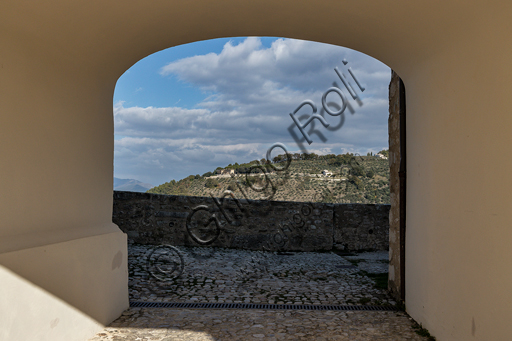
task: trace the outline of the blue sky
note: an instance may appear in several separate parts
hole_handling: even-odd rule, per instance
[[[178,46],[155,53],[137,62],[118,79],[114,95],[115,150],[114,155],[114,177],[130,178],[157,185],[193,174],[201,174],[235,162],[241,163],[265,157],[266,151],[274,142],[284,143],[291,152],[307,151],[321,154],[353,152],[363,155],[370,151],[377,152],[387,147],[388,89],[391,71],[386,65],[366,55],[343,47],[307,41],[279,38],[238,37],[210,40]],[[325,127],[316,119],[305,128],[313,142],[309,146],[289,115],[305,100],[313,101],[329,126]],[[331,116],[322,109],[322,94],[333,86],[339,88],[345,96],[348,106],[340,116]],[[360,99],[359,103],[352,98],[334,70],[335,66],[346,76]],[[342,100],[332,91],[326,98],[327,105],[334,111],[340,108]],[[310,106],[303,106],[295,116],[303,123],[312,112]],[[365,89],[363,93],[348,72],[348,66]],[[277,148],[272,155],[283,152]]]

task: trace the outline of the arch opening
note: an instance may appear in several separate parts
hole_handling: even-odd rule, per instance
[[[371,109],[378,111],[379,104],[387,114],[388,105],[388,96],[387,89],[389,80],[382,82],[384,72],[390,73],[389,69],[369,57],[350,50],[312,42],[297,41],[280,38],[252,38],[235,38],[225,39],[221,44],[217,44],[217,51],[190,56],[186,56],[181,52],[176,54],[180,57],[171,62],[164,62],[157,54],[147,57],[159,66],[153,69],[162,77],[171,74],[175,76],[174,82],[187,81],[187,90],[193,93],[188,96],[180,90],[174,91],[180,96],[156,100],[156,102],[179,104],[184,96],[183,107],[166,107],[162,105],[146,106],[133,105],[137,100],[147,105],[148,98],[132,99],[138,97],[137,93],[148,90],[146,86],[132,83],[130,102],[120,100],[121,96],[116,91],[114,111],[116,126],[116,142],[126,148],[129,142],[138,143],[137,139],[147,141],[148,137],[142,134],[152,134],[165,142],[163,148],[157,144],[152,143],[156,148],[160,148],[164,152],[170,153],[170,146],[175,146],[179,144],[170,142],[164,131],[166,127],[170,132],[180,135],[181,141],[186,141],[188,149],[195,144],[196,149],[177,153],[179,155],[191,155],[193,167],[197,167],[196,159],[203,162],[208,159],[203,152],[212,146],[221,148],[216,150],[229,150],[239,156],[228,155],[231,157],[229,165],[214,170],[212,165],[198,172],[185,170],[180,181],[173,180],[148,191],[149,193],[194,196],[197,202],[194,209],[190,212],[184,214],[191,216],[202,211],[203,215],[216,206],[217,213],[206,215],[199,225],[195,222],[196,232],[189,231],[189,237],[179,236],[180,224],[182,230],[192,224],[188,219],[185,223],[178,221],[163,221],[153,217],[159,212],[145,212],[140,206],[138,211],[141,216],[141,226],[147,226],[160,224],[175,229],[170,234],[174,234],[171,245],[181,244],[190,247],[208,244],[208,234],[215,239],[219,236],[225,239],[220,243],[216,242],[215,246],[242,248],[248,244],[233,242],[233,238],[226,237],[226,230],[219,226],[228,223],[238,227],[240,223],[236,218],[237,207],[240,212],[245,212],[237,199],[293,200],[304,204],[308,202],[343,203],[360,202],[384,204],[389,198],[389,192],[376,201],[370,202],[376,199],[375,192],[359,196],[342,194],[343,199],[336,196],[336,191],[347,191],[351,188],[356,189],[371,187],[372,178],[389,178],[389,169],[386,162],[389,151],[381,146],[370,151],[366,148],[366,155],[362,156],[356,151],[348,152],[346,141],[334,141],[333,136],[322,133],[319,128],[331,128],[328,132],[339,133],[344,128],[353,136],[350,130],[358,130],[357,126],[347,128],[345,121],[346,116],[352,119],[358,109],[366,109],[363,105],[363,101],[368,102],[370,116],[375,114]],[[295,225],[294,219],[314,225],[304,217],[300,216],[300,207],[292,218],[289,225],[279,225],[280,232],[270,234],[270,241],[256,246],[265,250],[283,252],[297,251],[297,242],[287,251],[282,247],[285,243],[289,243],[291,238],[283,230]],[[271,193],[276,181],[289,186],[290,182],[304,191],[306,183],[319,182],[334,183],[334,186],[314,191],[309,197],[299,196],[290,198],[277,191]],[[290,163],[309,163],[308,168],[316,167],[314,175],[307,172],[299,173],[300,166],[291,171],[292,176],[285,178],[277,176],[273,181],[269,179],[277,174],[281,164],[287,162],[288,155]],[[347,57],[352,59],[353,68],[341,70],[338,66],[331,68],[332,84],[319,79],[323,77],[311,77],[312,71],[307,70],[307,66],[314,65],[314,70],[326,78],[329,61],[333,62],[337,56],[339,64],[344,66],[349,63]],[[275,123],[279,123],[289,135],[285,137],[288,145],[296,144],[295,150],[288,150],[284,143],[279,146],[281,152],[286,151],[290,154],[269,153],[276,145],[270,145],[272,137],[283,140],[283,134],[276,134]],[[383,233],[381,225],[374,223],[380,218],[370,217],[373,222],[371,226],[366,226],[368,220],[357,222],[355,226],[366,231],[365,237],[374,238],[378,235]],[[265,146],[270,146],[265,157],[261,151],[261,146],[256,146],[242,135],[254,135],[259,132],[263,134],[265,143],[259,143]],[[271,104],[284,109],[280,111],[292,111],[286,118],[290,121],[286,125],[280,120],[268,114],[269,108],[274,108]],[[231,218],[222,207],[221,203],[225,197],[230,195],[235,199],[236,207],[232,204],[230,210]],[[356,213],[351,211],[342,210],[333,214],[332,220],[338,220],[338,224],[346,222],[345,215]],[[312,136],[323,144],[323,155],[316,154],[320,149],[309,149]],[[348,244],[339,243],[336,248],[339,254],[350,257],[354,256],[349,253]],[[204,250],[189,250],[194,258],[209,258],[210,251],[203,254]],[[187,138],[194,134],[209,137],[209,142],[202,141],[202,144]],[[248,129],[250,134],[236,126],[230,119],[239,122],[243,119],[250,120],[252,124],[240,124],[243,128]],[[315,121],[311,120],[311,125],[307,127],[309,115],[302,108],[309,106],[315,116]],[[377,91],[366,91],[366,97],[360,96],[364,91],[378,86],[381,91],[384,83],[385,97]],[[193,115],[197,116],[199,120],[189,120],[185,125],[177,119]],[[149,63],[141,61],[135,65],[146,71],[150,68]],[[305,98],[309,96],[318,96],[317,105],[314,101],[306,99],[299,103],[301,94]],[[182,263],[179,267],[174,262],[173,269],[181,273],[183,269],[183,259],[174,261]],[[318,55],[323,55],[322,63],[311,63],[312,57]],[[363,65],[369,66],[370,70],[358,79],[356,74],[364,69]],[[339,154],[325,153],[332,150],[335,146],[339,148],[346,154]],[[204,204],[201,197],[205,199],[218,198],[210,202],[212,208]],[[250,183],[251,179],[264,185],[266,191],[259,191],[264,188]],[[137,238],[141,233],[131,230],[131,236],[138,236],[134,239],[139,241],[144,239]],[[252,189],[256,197],[247,197],[247,188]],[[361,246],[370,244],[359,243],[358,245],[351,245],[352,249],[357,246],[361,249],[372,249]],[[339,118],[335,124],[328,124],[326,119]],[[373,180],[373,185],[387,182],[381,179]],[[196,102],[202,95],[203,99],[198,106],[193,104],[195,98]],[[312,51],[314,46],[317,50],[304,57],[304,51]],[[227,122],[228,128],[216,123],[220,121]],[[319,83],[326,87],[323,92],[318,89]],[[294,112],[292,110],[293,102],[299,102]],[[126,189],[131,190],[123,183],[118,190]],[[118,82],[118,86],[127,87],[121,80],[124,76]],[[137,124],[143,128],[141,133],[136,131]],[[360,132],[365,122],[358,122]],[[188,129],[197,129],[201,132],[191,133]],[[203,230],[202,239],[193,233],[199,233]],[[304,235],[294,237],[303,242]],[[188,54],[196,48],[188,46]],[[270,100],[278,95],[279,102]],[[122,92],[126,95],[130,90],[124,88]],[[293,176],[303,178],[298,181],[294,181]],[[168,252],[175,253],[180,252],[169,248]],[[385,123],[385,134],[387,140],[388,130]],[[368,133],[367,136],[376,136],[378,133]],[[319,163],[321,168],[332,168],[333,173],[327,169],[318,168]],[[381,154],[376,152],[383,149],[386,153]],[[295,119],[294,114],[301,115],[299,119]],[[199,157],[192,155],[199,150]],[[176,153],[170,160],[176,161]],[[310,87],[311,83],[315,84],[318,88]],[[177,130],[173,124],[180,123]],[[125,224],[115,221],[123,228]],[[373,132],[375,129],[377,124],[373,123]],[[223,144],[219,142],[219,136],[223,140]],[[346,235],[342,234],[339,239],[343,239]],[[262,260],[252,261],[261,264]],[[248,271],[240,269],[241,274]],[[330,143],[329,147],[325,147],[326,142]],[[160,83],[160,88],[154,92],[162,91]],[[387,239],[388,229],[384,233]],[[229,136],[234,131],[236,136]],[[371,179],[368,181],[360,181],[367,178]],[[223,161],[216,160],[217,165]],[[385,221],[388,215],[385,210]],[[127,75],[127,79],[135,75]],[[387,123],[387,115],[383,119]],[[255,116],[261,120],[253,120]],[[210,47],[215,44],[208,42]],[[243,79],[247,74],[249,79]],[[127,184],[133,187],[133,182]],[[376,213],[379,217],[383,213]],[[278,69],[284,68],[286,72]],[[295,81],[294,86],[289,85]],[[248,89],[255,90],[250,93]],[[132,73],[132,68],[127,73]],[[245,159],[239,157],[245,155]],[[320,184],[320,188],[326,185]],[[297,191],[291,191],[292,195]],[[227,221],[221,222],[222,218]],[[155,101],[154,95],[151,99]],[[162,165],[159,160],[157,164]],[[152,127],[153,131],[147,128]],[[317,121],[321,123],[315,125]],[[226,143],[226,138],[230,143]],[[140,160],[135,163],[140,164]],[[386,166],[382,167],[385,162]]]

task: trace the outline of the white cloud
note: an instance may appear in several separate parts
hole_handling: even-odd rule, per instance
[[[359,105],[349,97],[354,113],[345,112],[341,117],[334,117],[321,113],[331,125],[328,130],[315,120],[306,130],[316,129],[318,134],[312,134],[313,145],[304,144],[308,151],[320,153],[340,153],[349,151],[364,154],[370,150],[377,151],[387,146],[388,89],[390,70],[385,65],[370,57],[352,50],[320,43],[287,39],[278,39],[268,48],[264,48],[258,38],[251,37],[236,45],[226,44],[220,54],[211,53],[182,59],[170,63],[161,68],[161,75],[166,76],[172,75],[189,84],[215,94],[208,97],[194,109],[186,109],[178,107],[158,108],[125,107],[119,102],[114,108],[115,134],[124,137],[115,141],[116,176],[133,177],[156,185],[172,179],[179,179],[191,174],[201,173],[235,162],[244,162],[264,157],[267,148],[274,142],[283,142],[292,150],[298,150],[298,146],[287,130],[293,123],[289,115],[303,100],[312,99],[321,112],[321,94],[335,84],[348,96],[333,68],[337,67],[346,74],[361,97],[363,105]],[[346,71],[349,66],[366,89],[362,94]],[[296,115],[301,116],[311,111],[305,107]],[[328,100],[340,101],[333,95],[329,95]],[[342,63],[343,58],[349,62],[346,67]],[[302,137],[295,127],[294,132]]]

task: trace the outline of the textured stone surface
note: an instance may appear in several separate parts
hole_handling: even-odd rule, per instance
[[[387,251],[366,252],[343,256],[332,253],[313,253],[301,252],[279,255],[275,252],[268,252],[226,249],[212,249],[179,247],[187,263],[178,286],[166,291],[159,289],[145,270],[146,260],[144,256],[154,246],[148,245],[138,245],[131,243],[129,247],[130,299],[140,301],[173,302],[220,302],[312,304],[334,304],[353,305],[394,303],[385,290],[374,288],[374,282],[361,272],[380,273],[387,269]],[[228,309],[193,309],[129,308],[123,315],[89,341],[115,341],[149,340],[160,341],[183,340],[347,340],[427,340],[415,333],[413,326],[414,322],[405,312],[370,311],[256,310]]]
[[[152,261],[157,259],[150,255],[152,250],[159,247],[149,245],[131,244],[129,248],[129,288],[130,300],[135,301],[224,303],[316,304],[329,305],[394,305],[395,301],[389,296],[386,290],[374,287],[374,280],[367,277],[367,273],[386,273],[388,269],[387,251],[365,252],[352,255],[340,256],[332,252],[289,252],[285,253],[214,248],[175,247],[183,257],[183,272],[162,272],[173,268],[162,262],[160,269],[154,265],[148,266],[148,256]],[[172,248],[161,248],[169,256],[168,265],[180,261]]]
[[[388,250],[388,228],[386,216],[390,205],[335,204],[276,201],[237,200],[229,198],[215,199],[208,197],[176,196],[114,191],[113,221],[128,235],[129,239],[142,244],[168,244],[178,246],[200,246],[187,231],[187,222],[189,220],[192,234],[205,241],[214,239],[216,228],[215,217],[221,233],[210,246],[255,250],[310,251],[331,250],[334,244],[339,248],[347,250],[361,250],[365,249]]]
[[[400,79],[396,73],[392,71],[392,76],[389,87],[389,117],[388,121],[389,139],[389,154],[390,176],[390,195],[391,207],[389,213],[389,281],[388,286],[395,298],[400,298],[401,287],[400,266],[400,188],[399,178],[400,156],[400,119],[399,115],[400,109],[399,82]]]
[[[313,340],[317,341],[338,340],[354,341],[385,340],[399,341],[404,340],[414,340],[423,341],[427,339],[416,334],[412,326],[414,322],[405,312],[353,311],[283,311],[261,310],[230,310],[226,309],[210,310],[147,308],[131,308],[124,312],[122,316],[89,341],[125,341],[142,340],[169,341],[173,340],[194,341],[269,340]]]
[[[352,204],[334,205],[334,241],[338,248],[345,250],[388,250],[389,240],[389,215],[390,205]]]

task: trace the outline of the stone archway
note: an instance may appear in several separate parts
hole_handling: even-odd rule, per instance
[[[509,324],[512,279],[510,272],[512,230],[510,210],[510,144],[512,72],[511,13],[509,0],[498,0],[461,6],[456,2],[437,3],[410,1],[380,2],[199,0],[192,2],[157,0],[150,3],[131,1],[120,6],[114,1],[93,2],[52,0],[43,2],[9,2],[1,5],[0,110],[2,114],[0,153],[3,157],[0,204],[2,212],[0,250],[1,276],[13,279],[13,285],[2,284],[2,301],[9,309],[0,310],[1,330],[6,339],[59,339],[70,340],[69,335],[86,334],[118,316],[128,302],[116,289],[128,283],[115,254],[126,247],[126,240],[112,221],[112,153],[113,149],[112,96],[116,80],[128,67],[150,53],[188,42],[226,36],[283,36],[346,46],[376,57],[398,72],[407,85],[408,170],[407,183],[407,312],[440,339],[508,339],[512,328]],[[72,273],[55,266],[54,259],[63,260],[77,257]],[[39,292],[46,300],[33,300],[36,290],[22,291],[20,280],[47,290]],[[71,309],[82,313],[72,322],[63,322]],[[90,258],[90,244],[111,246],[98,248],[94,258]],[[475,67],[493,66],[475,74]],[[88,288],[89,297],[76,288]],[[46,316],[49,306],[56,316]],[[70,306],[61,310],[63,300]]]

